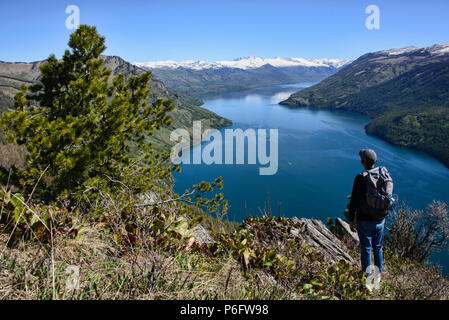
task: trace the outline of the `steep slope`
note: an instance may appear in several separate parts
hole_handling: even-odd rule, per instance
[[[208,62],[202,61],[190,61],[180,62],[168,61],[139,63],[135,64],[149,70],[169,87],[173,89],[195,95],[204,96],[227,92],[236,91],[272,85],[302,82],[317,82],[334,73],[348,61],[337,59],[323,59],[307,60],[299,58],[280,58],[266,59],[250,57],[229,61]]]
[[[169,132],[174,128],[184,128],[192,132],[192,120],[201,120],[203,129],[210,128],[216,128],[231,124],[231,121],[223,118],[212,112],[198,106],[203,102],[197,98],[184,94],[178,93],[167,88],[164,83],[159,80],[153,78],[150,82],[149,88],[151,93],[148,101],[153,102],[157,97],[172,99],[176,109],[171,112],[171,116],[173,120],[172,128],[160,128],[151,139],[157,148],[162,149],[166,149],[172,144],[169,140]],[[40,74],[39,66],[46,61],[40,61],[31,63],[19,63],[0,62],[0,113],[13,108],[13,98],[16,91],[19,90],[22,84],[29,85],[39,80]],[[119,57],[113,56],[104,56],[104,65],[111,70],[113,75],[120,73],[124,73],[126,77],[141,74],[144,70],[129,63]]]
[[[295,108],[304,107],[347,110],[363,113],[374,119],[366,128],[367,132],[380,137],[392,143],[425,151],[435,156],[449,167],[449,43],[424,48],[409,47],[398,50],[381,51],[364,55],[338,72],[314,86],[305,89],[292,95],[280,104]]]

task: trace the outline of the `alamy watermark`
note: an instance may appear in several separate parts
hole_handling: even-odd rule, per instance
[[[245,160],[245,151],[247,151],[247,164],[260,164],[259,175],[275,175],[278,169],[278,129],[269,129],[269,138],[267,135],[267,129],[248,129],[244,130],[240,129],[224,129],[224,140],[222,133],[217,130],[207,129],[203,134],[201,128],[201,121],[193,121],[192,140],[190,134],[186,129],[177,129],[173,131],[170,136],[170,140],[178,143],[172,148],[170,156],[172,163],[178,164],[182,163],[187,164],[219,164],[244,164]],[[203,146],[201,142],[207,142],[211,142]],[[234,162],[234,149],[235,151],[235,163]],[[245,138],[247,147],[245,150]],[[267,151],[267,143],[270,147]],[[191,158],[191,150],[194,151]],[[191,149],[192,146],[198,147]],[[223,152],[224,154],[224,163],[223,162]]]
[[[365,13],[369,15],[366,19],[365,21],[365,25],[368,30],[379,30],[380,28],[380,10],[378,6],[376,5],[370,5],[366,7],[365,12]]]
[[[65,13],[69,15],[66,19],[65,24],[66,28],[70,30],[72,30],[77,29],[80,24],[80,10],[78,6],[74,5],[70,5],[66,7]]]
[[[66,281],[66,290],[69,291],[77,290],[79,289],[80,281],[80,267],[78,266],[70,265],[66,267],[65,273],[69,275]]]
[[[372,266],[371,265],[366,268],[365,273],[365,274],[369,274],[366,279],[366,281],[365,286],[366,286],[368,290],[372,291],[373,290],[379,290],[380,288],[381,272],[379,268],[376,265]],[[371,272],[371,267],[373,267],[373,272]]]

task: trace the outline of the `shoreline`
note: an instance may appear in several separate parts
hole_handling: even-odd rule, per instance
[[[279,102],[278,104],[286,107],[292,109],[304,109],[315,110],[338,111],[351,112],[362,115],[367,116],[370,120],[365,126],[364,130],[366,134],[380,139],[385,142],[391,145],[408,149],[421,152],[431,157],[436,160],[449,170],[449,162],[437,155],[432,152],[419,147],[412,146],[408,146],[397,143],[385,136],[378,134],[375,132],[370,132],[366,129],[372,122],[376,118],[373,118],[366,114],[362,112],[355,111],[342,109],[337,109],[326,107],[320,107],[297,105],[299,104],[289,102],[290,97],[289,99]]]

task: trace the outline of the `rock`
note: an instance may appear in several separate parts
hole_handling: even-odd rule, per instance
[[[209,243],[213,243],[215,242],[208,231],[201,225],[198,225],[193,228],[193,232],[195,233],[195,238],[200,244]]]
[[[291,228],[290,233],[291,235],[295,237],[299,237],[300,231],[299,229],[295,228]]]
[[[360,241],[357,232],[355,232],[351,231],[349,223],[346,222],[340,218],[336,218],[335,221],[336,232],[338,237],[342,240],[346,238],[348,238],[354,244],[358,245]]]
[[[345,251],[345,247],[341,241],[333,234],[330,231],[321,220],[301,218],[295,217],[291,219],[293,223],[301,225],[300,229],[292,229],[291,234],[304,241],[308,245],[312,247],[325,256],[330,261],[334,263],[342,259],[352,264],[356,264],[351,256]]]

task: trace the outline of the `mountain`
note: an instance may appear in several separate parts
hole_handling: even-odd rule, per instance
[[[301,58],[270,58],[246,57],[228,61],[227,60],[212,62],[190,60],[181,62],[172,61],[138,62],[133,64],[151,71],[155,76],[163,81],[167,86],[176,90],[194,95],[205,96],[232,91],[236,91],[271,85],[305,82],[317,82],[334,73],[350,61],[339,59],[318,59],[308,60]]]
[[[422,48],[412,47],[388,50],[365,54],[333,75],[317,84],[293,94],[281,104],[294,108],[305,107],[312,108],[335,109],[358,112],[373,118],[366,128],[367,133],[375,135],[394,144],[413,148],[424,151],[434,156],[449,167],[449,42]]]
[[[160,128],[151,139],[155,146],[160,149],[166,148],[173,143],[169,141],[170,131],[174,128],[184,128],[192,132],[192,121],[197,120],[202,120],[202,129],[211,128],[216,128],[231,124],[230,120],[221,117],[212,112],[200,107],[202,103],[200,99],[168,89],[162,81],[152,78],[149,86],[151,93],[148,101],[153,102],[157,97],[172,99],[175,106],[175,108],[171,113],[173,124],[171,128]],[[38,81],[40,77],[40,66],[46,60],[29,63],[17,62],[4,62],[0,61],[0,113],[12,108],[14,104],[13,97],[22,84],[29,85]],[[124,73],[126,77],[143,73],[145,70],[134,65],[116,56],[103,56],[105,67],[109,68],[114,76],[120,73]]]
[[[164,69],[173,69],[182,68],[198,70],[228,68],[234,68],[246,70],[258,68],[268,64],[274,67],[295,67],[299,66],[308,67],[332,67],[339,68],[348,62],[347,60],[337,59],[313,59],[309,60],[301,58],[283,58],[279,57],[275,58],[245,57],[232,60],[225,60],[213,62],[188,60],[187,61],[177,62],[172,60],[148,62],[139,63],[137,62],[133,64],[151,69],[163,68]]]

